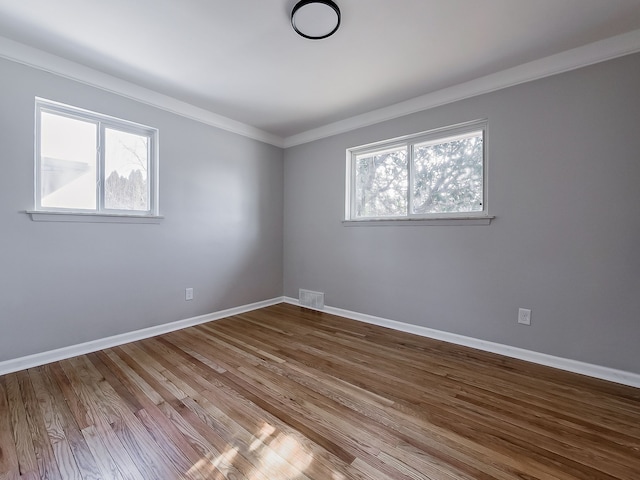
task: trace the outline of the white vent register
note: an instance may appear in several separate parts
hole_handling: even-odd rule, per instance
[[[307,290],[303,289],[299,289],[299,302],[300,306],[305,307],[312,309],[320,310],[324,309],[324,293]]]

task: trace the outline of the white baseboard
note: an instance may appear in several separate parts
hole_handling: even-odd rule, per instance
[[[559,369],[634,387],[640,388],[640,374],[629,372],[555,356],[474,338],[392,320],[342,309],[328,306],[324,306],[323,312],[355,320],[417,335],[473,348]],[[298,300],[290,297],[285,297],[283,302],[299,306]]]
[[[331,314],[363,322],[413,334],[502,355],[630,386],[640,388],[640,374],[610,368],[546,354],[420,326],[328,306],[321,311]],[[278,297],[271,299],[160,325],[49,351],[30,355],[0,362],[0,376],[18,371],[136,341],[255,310],[284,302],[290,304],[299,306],[298,300],[290,297]]]
[[[134,331],[49,351],[0,362],[0,375],[6,374],[89,353],[148,338],[227,317],[244,313],[284,302],[284,296],[271,299],[195,317]]]

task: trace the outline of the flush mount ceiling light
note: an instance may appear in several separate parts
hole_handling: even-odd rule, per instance
[[[309,39],[321,39],[329,37],[337,31],[340,24],[341,16],[339,7],[332,0],[300,0],[294,7],[291,14],[291,23],[295,31],[300,35]]]

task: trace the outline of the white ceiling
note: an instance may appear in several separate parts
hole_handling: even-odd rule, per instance
[[[291,29],[289,15],[296,0],[0,0],[0,36],[4,37],[78,63],[264,131],[282,139],[375,110],[627,32],[640,29],[640,0],[336,0],[342,11],[342,26],[334,36],[319,42],[302,38]]]

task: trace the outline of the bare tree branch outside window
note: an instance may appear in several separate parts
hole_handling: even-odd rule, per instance
[[[427,134],[416,135],[404,141],[392,140],[378,149],[352,153],[351,162],[352,181],[351,214],[356,219],[437,215],[481,212],[485,211],[484,200],[484,136],[484,122],[477,121],[467,131],[456,128],[442,134],[440,138]],[[469,130],[482,125],[481,130]]]

